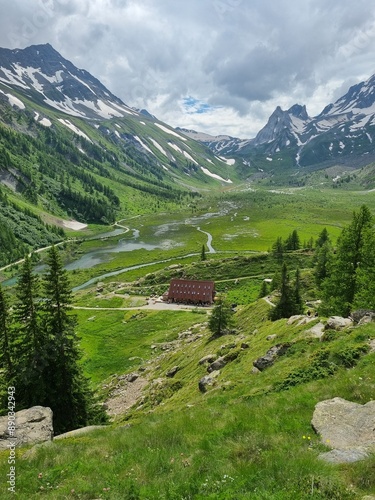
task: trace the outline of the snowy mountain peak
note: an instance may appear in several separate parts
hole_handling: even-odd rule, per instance
[[[22,49],[13,50],[0,48],[0,82],[21,92],[32,93],[34,98],[41,100],[52,107],[71,115],[86,118],[101,118],[121,117],[127,114],[139,115],[136,111],[129,107],[102,85],[100,81],[84,70],[76,68],[71,62],[65,59],[49,44],[35,45]]]
[[[292,142],[298,142],[300,134],[304,133],[306,125],[311,121],[307,113],[306,108],[307,107],[296,104],[286,111],[282,110],[280,106],[277,107],[270,117],[264,128],[259,132],[255,138],[254,143],[256,145],[273,142],[278,139],[277,149],[283,146],[288,146]]]
[[[359,83],[350,87],[347,93],[336,101],[335,103],[328,106],[324,109],[320,116],[329,114],[331,115],[352,112],[358,112],[361,110],[367,114],[364,110],[374,107],[375,101],[375,75],[372,75],[367,81]],[[371,109],[371,113],[375,110]]]
[[[289,114],[295,116],[293,117],[299,118],[306,121],[309,120],[309,117],[307,113],[306,107],[307,106],[303,105],[296,104],[292,106],[288,111]]]

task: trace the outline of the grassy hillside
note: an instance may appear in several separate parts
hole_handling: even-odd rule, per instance
[[[106,382],[104,392],[112,389],[120,380],[106,377],[112,372],[119,374],[137,371],[149,381],[142,398],[112,427],[35,449],[27,459],[23,458],[23,450],[18,450],[17,469],[18,498],[46,498],[171,499],[326,499],[355,499],[375,492],[374,459],[343,466],[328,465],[317,457],[326,447],[313,432],[310,423],[315,404],[321,400],[339,396],[363,404],[373,397],[373,364],[375,354],[370,352],[369,339],[375,339],[375,327],[371,324],[328,336],[324,342],[309,336],[307,331],[318,319],[307,325],[288,325],[286,319],[271,323],[266,318],[269,305],[261,300],[239,310],[236,314],[237,333],[212,340],[206,324],[206,315],[191,312],[117,313],[81,311],[79,316],[86,371],[99,383]],[[207,354],[227,355],[228,363],[205,395],[198,390],[198,381],[207,373],[206,366],[198,361]],[[290,348],[273,366],[260,373],[253,373],[253,361],[276,343],[290,343]],[[174,366],[180,368],[174,378],[166,378],[166,372]],[[7,467],[4,461],[0,471],[5,476]],[[273,340],[267,340],[268,335],[277,335]]]

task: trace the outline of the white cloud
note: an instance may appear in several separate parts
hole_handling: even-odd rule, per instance
[[[287,109],[295,103],[306,104],[310,115],[318,114],[324,106],[346,92],[348,86],[367,78],[374,72],[373,57],[375,46],[375,6],[365,0],[333,2],[322,0],[251,0],[192,0],[186,2],[171,0],[26,0],[1,1],[0,46],[11,48],[49,42],[65,57],[81,68],[85,68],[128,104],[145,108],[162,120],[172,125],[193,128],[212,134],[227,134],[244,138],[255,136],[278,104]],[[193,108],[181,105],[189,97],[208,106],[205,112],[192,113]]]

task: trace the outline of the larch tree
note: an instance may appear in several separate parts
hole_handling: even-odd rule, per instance
[[[1,285],[0,286],[0,367],[3,371],[3,377],[6,384],[11,385],[14,373],[13,364],[13,348],[10,329],[9,315],[9,311],[7,301]]]
[[[211,314],[209,318],[208,325],[210,330],[214,337],[222,336],[233,324],[233,319],[232,317],[233,313],[230,306],[225,298],[221,295],[219,295],[216,300]]]
[[[281,272],[280,293],[280,297],[276,305],[270,312],[269,316],[271,320],[277,320],[283,318],[288,318],[296,313],[295,296],[295,292],[291,286],[290,282],[289,273],[285,261],[282,266]]]
[[[45,369],[47,365],[46,340],[45,333],[41,325],[41,317],[40,284],[38,276],[33,273],[31,259],[26,255],[16,287],[16,301],[14,306],[13,323],[15,334],[15,381],[13,385],[17,386],[18,398],[18,404],[25,407],[43,404],[45,399]]]
[[[45,298],[43,307],[44,311],[44,326],[47,336],[47,345],[49,364],[47,372],[48,390],[48,401],[54,415],[54,429],[56,434],[87,425],[91,422],[99,419],[104,420],[104,413],[96,408],[93,394],[89,387],[89,383],[83,374],[82,368],[79,363],[81,355],[78,345],[78,338],[76,332],[76,317],[71,314],[71,292],[69,282],[56,247],[52,247],[49,251],[47,259],[48,270],[44,278],[44,290]]]
[[[204,243],[202,246],[201,253],[201,261],[205,261],[206,259],[206,251]]]
[[[330,275],[323,283],[323,296],[324,302],[320,310],[325,314],[338,314],[346,317],[351,311],[355,297],[358,291],[358,279],[357,270],[362,263],[365,238],[366,234],[372,227],[372,216],[367,206],[363,205],[358,212],[354,212],[351,224],[343,229],[337,243],[337,247],[336,256],[331,267]]]
[[[375,246],[375,229],[368,229],[365,234],[363,241],[362,258],[360,264],[357,269],[357,288],[354,300],[354,309],[370,309],[375,310],[375,254],[374,250]]]

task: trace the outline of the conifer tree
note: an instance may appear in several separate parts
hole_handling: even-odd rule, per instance
[[[343,229],[337,243],[336,257],[332,265],[330,276],[324,281],[323,288],[323,294],[324,302],[320,310],[325,314],[338,314],[344,316],[348,315],[353,305],[354,298],[358,291],[357,271],[362,261],[365,236],[372,226],[372,216],[367,206],[363,205],[358,212],[354,212],[351,224]]]
[[[275,307],[271,310],[269,315],[271,320],[276,320],[282,318],[287,318],[295,314],[295,295],[293,289],[291,288],[288,270],[286,265],[287,264],[283,263],[281,274],[280,297]]]
[[[262,298],[268,295],[268,289],[267,282],[263,280],[262,283],[259,293],[258,298]]]
[[[357,289],[354,301],[354,309],[370,309],[375,310],[375,254],[374,250],[375,246],[375,233],[374,229],[368,229],[365,234],[363,240],[362,258],[360,264],[357,269]]]
[[[283,242],[281,237],[278,237],[272,247],[272,251],[273,255],[277,258],[277,260],[281,262],[283,260],[284,246]]]
[[[300,241],[299,236],[297,230],[293,230],[293,231],[288,237],[285,243],[285,249],[288,250],[296,250],[300,249]]]
[[[3,375],[5,383],[9,385],[12,383],[13,375],[14,374],[13,367],[13,351],[12,353],[13,346],[11,341],[11,337],[9,323],[8,305],[2,288],[0,284],[0,367],[3,371]]]
[[[203,243],[201,253],[201,261],[205,261],[206,259],[206,253],[205,246]]]
[[[315,266],[314,275],[315,273],[315,280],[318,287],[320,287],[324,281],[329,275],[332,262],[333,256],[332,248],[330,243],[327,239],[321,246],[317,246],[315,252],[314,258]]]
[[[319,235],[317,240],[315,244],[316,248],[321,247],[326,243],[329,243],[330,241],[330,240],[327,228],[324,228]]]
[[[211,332],[214,336],[218,336],[223,335],[228,328],[232,325],[232,311],[228,303],[224,297],[220,295],[217,298],[211,314],[209,320],[208,325]]]
[[[43,403],[45,396],[45,381],[44,370],[47,364],[46,343],[46,338],[43,330],[41,326],[39,294],[39,278],[33,273],[30,256],[26,256],[21,270],[16,289],[16,302],[14,308],[14,326],[16,339],[15,344],[15,381],[14,385],[17,386],[18,398],[18,404],[25,406],[39,405]]]
[[[300,290],[301,286],[300,281],[300,272],[299,268],[297,268],[296,273],[294,289],[294,314],[301,314],[303,311],[303,303]]]
[[[47,263],[49,267],[44,279],[44,289],[45,293],[44,310],[45,328],[48,338],[47,344],[49,364],[47,372],[48,390],[48,401],[54,415],[54,431],[59,433],[86,425],[95,419],[100,418],[104,421],[104,414],[96,409],[93,394],[79,364],[81,354],[78,348],[78,338],[75,330],[76,326],[76,318],[70,313],[71,293],[66,272],[63,268],[61,260],[56,248],[52,247],[48,254]]]

